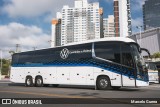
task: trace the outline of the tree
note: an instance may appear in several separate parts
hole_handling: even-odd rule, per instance
[[[160,52],[157,52],[153,54],[152,57],[153,58],[160,58]]]
[[[2,59],[2,73],[1,71],[2,75],[8,75],[9,74],[10,66],[10,60]],[[0,60],[1,60],[1,59],[0,58]]]

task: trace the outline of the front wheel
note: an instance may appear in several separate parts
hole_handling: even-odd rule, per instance
[[[109,78],[105,76],[102,76],[98,78],[97,81],[97,88],[100,90],[106,90],[111,89],[111,85],[110,80]]]
[[[42,77],[38,76],[37,78],[36,76],[35,82],[35,86],[38,87],[42,87],[43,85],[43,81]]]

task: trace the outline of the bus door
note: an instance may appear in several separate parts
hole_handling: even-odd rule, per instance
[[[129,44],[125,44],[121,45],[121,82],[122,86],[136,86],[135,79],[136,71],[134,61],[132,55],[132,53],[131,48]]]

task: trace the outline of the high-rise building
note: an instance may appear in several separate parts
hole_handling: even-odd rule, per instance
[[[132,34],[131,25],[131,19],[130,4],[130,0],[114,0],[114,9],[115,25],[115,31],[116,35],[115,33],[116,37],[118,36],[123,37],[131,36],[130,35]]]
[[[160,0],[146,0],[144,5],[143,6],[143,15],[144,29],[145,30],[151,29],[156,27],[160,27]]]
[[[119,4],[118,0],[114,0],[114,15],[115,29],[115,36],[118,37],[121,35],[118,33],[120,33],[119,28]]]
[[[99,7],[99,3],[98,2],[94,3],[88,3],[87,0],[76,0],[75,3],[74,7],[70,7],[66,5],[64,6],[63,7],[61,11],[61,37],[56,40],[61,40],[61,45],[64,45],[68,43],[77,42],[83,41],[91,39],[98,39],[102,37],[104,35],[101,35],[100,30],[100,28],[103,28],[103,25],[101,25],[101,21],[103,17],[102,18],[103,13],[103,9]],[[51,37],[54,39],[53,42],[55,39],[56,37]],[[51,30],[56,30],[53,26],[53,29]],[[54,36],[60,36],[58,35],[51,35]],[[51,31],[55,34],[55,31]],[[56,43],[55,45],[57,46]],[[57,23],[56,24],[57,26]],[[103,29],[102,30],[103,32]]]
[[[104,38],[103,27],[103,8],[101,8],[99,9],[100,19],[100,38]]]
[[[52,35],[51,38],[52,36],[50,43],[51,41],[51,47],[60,46],[61,46],[61,19],[53,19],[52,22]]]
[[[108,18],[104,18],[103,21],[103,27],[104,37],[115,37],[115,30],[114,23],[115,25],[114,20],[114,16],[113,15],[109,15]]]

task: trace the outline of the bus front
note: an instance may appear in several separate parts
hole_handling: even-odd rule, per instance
[[[136,67],[135,71],[136,69],[135,76],[135,85],[138,86],[148,86],[149,85],[148,70],[144,60],[141,54],[142,53],[142,49],[141,49],[138,44],[134,43],[132,45],[131,43],[132,51],[133,49],[132,53],[135,64],[135,69]],[[149,51],[147,49],[143,49],[143,50],[147,52],[150,57]]]

